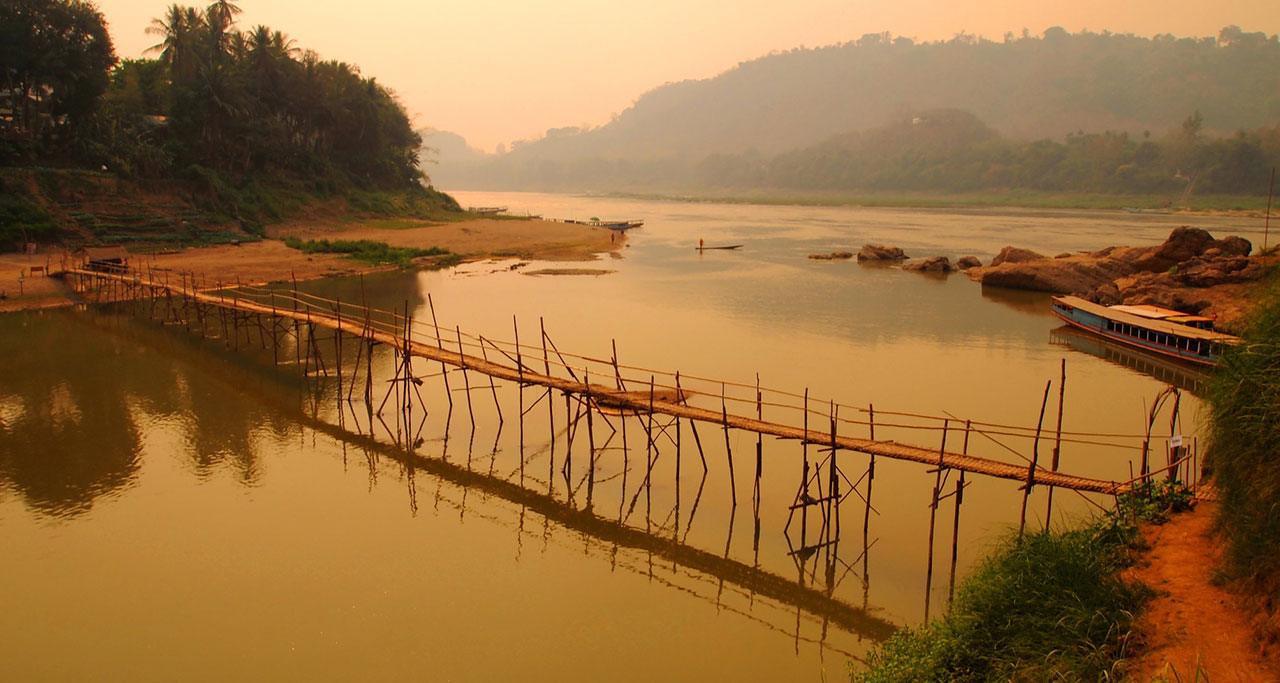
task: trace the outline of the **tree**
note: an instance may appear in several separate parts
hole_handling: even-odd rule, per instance
[[[78,0],[5,0],[0,6],[0,99],[5,100],[14,113],[9,121],[0,120],[0,129],[12,137],[53,140],[55,132],[64,143],[97,111],[102,96],[109,84],[109,72],[117,59],[102,16],[92,4]]]

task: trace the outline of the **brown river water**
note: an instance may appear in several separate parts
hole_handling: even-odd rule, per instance
[[[845,677],[887,633],[925,618],[930,500],[936,475],[927,466],[879,459],[871,515],[855,494],[841,504],[838,542],[796,554],[816,533],[788,517],[802,476],[800,445],[765,438],[758,513],[752,500],[755,436],[734,431],[727,435],[737,466],[731,488],[723,432],[699,426],[708,467],[704,475],[686,427],[679,483],[669,441],[663,443],[646,488],[644,431],[629,417],[629,451],[614,438],[599,452],[591,506],[582,498],[582,432],[574,443],[577,470],[566,478],[543,403],[524,421],[526,473],[522,474],[516,390],[475,377],[471,415],[457,390],[452,413],[440,377],[426,377],[420,390],[428,412],[412,454],[392,443],[393,424],[368,435],[358,411],[342,412],[333,379],[306,378],[259,346],[238,351],[122,307],[0,315],[0,680],[224,680],[232,678],[350,680],[830,680]],[[442,325],[510,341],[515,317],[523,339],[537,339],[540,320],[559,349],[607,359],[614,345],[623,364],[774,387],[855,406],[1035,427],[1046,382],[1054,379],[1051,424],[1061,359],[1067,366],[1064,430],[1140,435],[1149,403],[1168,382],[1190,390],[1203,378],[1059,330],[1045,295],[985,290],[961,275],[935,277],[850,262],[814,262],[807,255],[891,243],[913,256],[992,256],[1007,243],[1052,253],[1120,244],[1156,244],[1181,223],[1259,240],[1260,220],[1106,212],[1010,210],[961,211],[743,206],[462,191],[462,205],[499,205],[556,218],[644,219],[620,257],[577,266],[613,271],[597,275],[525,275],[562,264],[484,262],[447,270],[306,283],[307,292],[390,308],[409,306],[417,320],[429,320],[428,294]],[[1016,482],[971,476],[964,495],[957,558],[960,579],[1018,519],[1023,497]],[[1134,451],[1064,443],[1062,469],[1108,480],[1128,480]],[[930,614],[946,610],[954,500],[946,499],[938,511]],[[1052,523],[1071,523],[1096,509],[1081,495],[1057,492]],[[1199,426],[1198,401],[1186,392],[1177,431],[1193,439]],[[882,428],[876,436],[936,447],[939,433]],[[842,474],[862,486],[867,456],[841,453]],[[1029,500],[1028,525],[1044,525],[1045,492],[1038,486]],[[1018,461],[1000,445],[974,437],[973,453]],[[378,348],[374,376],[391,377],[392,352]],[[564,449],[565,403],[553,406],[558,449]],[[697,240],[742,249],[698,253]],[[597,421],[593,435],[603,442],[611,429]]]

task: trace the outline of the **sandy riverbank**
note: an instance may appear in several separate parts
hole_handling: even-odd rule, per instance
[[[306,254],[286,246],[278,239],[292,235],[303,239],[372,240],[399,247],[442,248],[469,261],[497,257],[563,261],[584,261],[596,259],[599,254],[620,251],[625,244],[624,234],[604,228],[537,220],[478,219],[439,224],[408,219],[377,220],[354,223],[328,223],[311,219],[295,220],[273,227],[270,239],[238,246],[224,245],[186,249],[178,253],[134,256],[131,264],[195,274],[209,283],[223,282],[262,283],[295,279],[304,280],[388,270],[391,266],[372,266],[335,254]],[[0,312],[68,305],[73,302],[58,279],[29,274],[31,266],[44,266],[47,260],[56,271],[62,258],[60,253],[31,255],[0,254],[0,289],[7,297],[0,301]],[[425,267],[432,265],[434,259],[428,258],[419,262]],[[25,277],[19,288],[19,275]]]

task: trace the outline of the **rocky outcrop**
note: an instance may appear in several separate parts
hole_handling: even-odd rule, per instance
[[[1246,256],[1252,249],[1251,243],[1246,239],[1235,236],[1216,241],[1208,231],[1198,228],[1184,226],[1175,229],[1164,243],[1135,258],[1133,264],[1137,270],[1147,272],[1163,272],[1193,259],[1207,255],[1211,258],[1218,256]]]
[[[878,261],[889,260],[896,261],[908,259],[908,257],[901,248],[892,246],[874,245],[868,244],[863,246],[857,254],[857,259],[859,262],[866,261]]]
[[[949,273],[956,270],[947,257],[943,256],[937,256],[903,266],[904,270],[916,272],[943,273]]]
[[[1075,255],[1067,258],[1003,263],[999,265],[969,269],[968,275],[986,285],[1028,290],[1082,295],[1102,285],[1135,272],[1132,266],[1120,260],[1108,258],[1097,259],[1087,255]]]
[[[989,267],[969,269],[969,276],[985,285],[1088,296],[1113,303],[1118,294],[1126,303],[1129,297],[1122,287],[1114,286],[1119,280],[1141,273],[1162,273],[1171,276],[1160,281],[1169,287],[1202,287],[1258,279],[1261,267],[1243,256],[1253,249],[1247,240],[1235,236],[1216,241],[1208,231],[1183,226],[1174,230],[1163,244],[1155,247],[1111,247],[1090,253],[1066,254],[1048,260],[1031,251],[1005,247]]]
[[[965,270],[976,267],[981,267],[982,265],[981,261],[976,257],[972,256],[965,256],[957,260],[956,267],[961,270]]]
[[[1089,253],[1068,254],[1046,259],[1026,250],[1004,249],[991,266],[970,268],[966,275],[984,285],[1078,295],[1104,305],[1125,304],[1149,304],[1192,313],[1212,312],[1223,316],[1220,325],[1233,322],[1244,311],[1242,301],[1252,283],[1262,277],[1263,267],[1259,260],[1248,258],[1253,246],[1247,239],[1231,237],[1218,240],[1205,230],[1183,226],[1173,230],[1164,243],[1153,247],[1112,247]]]
[[[998,266],[1005,263],[1020,263],[1032,261],[1037,261],[1047,259],[1044,255],[1038,253],[1030,250],[1018,248],[1011,246],[1005,246],[992,261],[991,266]]]
[[[810,254],[807,258],[817,260],[846,260],[851,258],[855,255],[851,252],[844,251],[840,252],[833,252],[829,254]]]

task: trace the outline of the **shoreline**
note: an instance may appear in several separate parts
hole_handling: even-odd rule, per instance
[[[339,254],[305,254],[282,243],[285,236],[309,239],[371,240],[397,247],[440,248],[450,252],[449,256],[415,259],[413,268],[433,268],[448,258],[450,264],[502,258],[563,262],[590,262],[607,253],[617,259],[626,244],[626,235],[606,228],[539,220],[481,219],[444,223],[412,219],[361,220],[355,223],[298,218],[272,227],[266,240],[238,245],[222,245],[188,248],[175,253],[131,255],[130,265],[190,274],[213,285],[234,283],[259,285],[292,280],[303,281],[400,270],[399,265],[363,263]],[[31,266],[58,268],[64,256],[61,250],[34,254],[0,254],[0,289],[7,297],[0,301],[0,313],[72,306],[78,303],[58,278],[30,274]]]
[[[718,203],[736,205],[915,209],[926,210],[1006,209],[1013,211],[1079,210],[1084,211],[1128,211],[1136,215],[1199,216],[1220,216],[1250,218],[1261,218],[1265,215],[1266,197],[1219,195],[1196,198],[1201,206],[1170,206],[1168,196],[1154,195],[1121,195],[1024,192],[957,194],[871,193],[797,193],[761,191],[757,194],[747,190],[744,194],[698,194],[651,192],[610,192],[585,195],[611,198],[665,201],[689,203]]]

